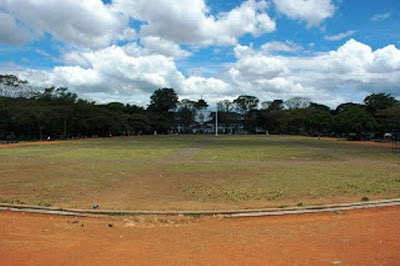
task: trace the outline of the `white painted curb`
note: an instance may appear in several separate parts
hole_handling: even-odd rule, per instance
[[[112,210],[90,209],[76,209],[68,208],[46,207],[29,205],[13,204],[0,203],[0,211],[7,211],[24,212],[48,214],[76,216],[103,215],[205,215],[222,215],[225,217],[249,217],[270,216],[285,215],[302,214],[324,212],[342,211],[360,209],[381,207],[400,206],[400,198],[395,199],[365,202],[321,205],[300,207],[276,208],[252,209],[222,210],[190,211],[192,210],[172,211],[135,210],[134,211],[124,210]]]

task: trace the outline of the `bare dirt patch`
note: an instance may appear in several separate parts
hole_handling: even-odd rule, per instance
[[[196,218],[192,217],[173,217],[155,216],[86,218],[66,217],[47,215],[0,212],[0,260],[3,265],[34,265],[41,264],[64,265],[90,265],[163,264],[238,265],[242,264],[263,265],[320,265],[339,264],[362,265],[397,265],[400,258],[400,227],[397,223],[400,219],[400,207],[395,207],[308,215],[296,215],[280,217],[271,217],[228,219],[221,219],[217,217]]]
[[[392,143],[390,142],[384,142],[366,141],[347,141],[346,139],[342,138],[338,138],[322,137],[324,138],[320,138],[320,140],[335,141],[339,141],[352,143],[356,144],[373,146],[386,147],[392,147]]]

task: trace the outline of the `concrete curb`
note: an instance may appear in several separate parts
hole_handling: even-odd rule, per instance
[[[197,210],[169,211],[135,210],[133,211],[125,210],[112,210],[90,209],[80,209],[66,208],[48,207],[29,205],[14,204],[0,203],[0,211],[7,211],[24,212],[48,214],[76,216],[103,215],[117,216],[122,215],[202,215],[206,216],[213,215],[222,215],[225,217],[250,217],[267,216],[286,215],[314,213],[361,209],[370,208],[396,206],[400,206],[400,198],[385,200],[364,202],[333,204],[300,207],[278,208],[248,209],[226,210],[217,210],[195,211]]]

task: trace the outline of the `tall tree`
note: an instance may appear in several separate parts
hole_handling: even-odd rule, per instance
[[[273,101],[274,102],[270,102],[268,108],[265,109],[260,111],[258,117],[258,122],[257,124],[272,133],[282,133],[283,129],[283,120],[282,120],[284,115],[283,108],[284,108],[283,104],[283,100],[278,99]]]
[[[360,104],[355,103],[351,102],[346,102],[348,103],[345,103],[338,105],[336,109],[335,109],[333,113],[336,115],[341,114],[339,113],[345,112],[355,107],[360,107],[360,108],[364,107]]]
[[[150,104],[146,110],[150,112],[149,116],[152,124],[153,129],[157,132],[166,133],[171,130],[174,124],[174,116],[172,111],[176,109],[178,101],[178,97],[174,89],[170,88],[157,89],[151,96],[150,99]]]
[[[329,112],[331,111],[330,107],[329,107],[325,105],[312,102],[311,101],[309,108],[310,109],[315,111],[319,110],[320,111],[325,111]]]
[[[257,108],[259,101],[258,97],[246,95],[241,95],[233,101],[236,106],[238,110],[244,114],[246,114],[251,110],[253,110]]]
[[[355,106],[350,108],[346,111],[342,112],[335,117],[335,128],[337,132],[344,133],[349,133],[353,132],[356,133],[360,133],[366,131],[374,130],[376,126],[376,122],[373,116],[362,107]]]
[[[400,130],[400,105],[398,105],[382,110],[378,111],[376,115],[377,122],[380,124],[380,128],[383,130]]]
[[[182,99],[177,105],[177,115],[178,119],[182,122],[186,130],[190,129],[189,128],[194,122],[198,104],[199,103],[188,99]]]
[[[318,137],[322,135],[328,135],[332,131],[333,117],[330,112],[323,110],[312,110],[307,116],[305,121],[307,130],[311,135],[318,135]]]
[[[394,97],[389,94],[383,93],[373,93],[369,95],[364,99],[364,100],[367,110],[368,111],[373,114],[377,111],[392,107],[400,103]]]
[[[156,112],[165,114],[172,110],[176,108],[178,101],[178,97],[174,89],[170,88],[162,88],[164,89],[159,89],[153,92],[153,93],[150,98],[150,105],[148,106],[148,110],[152,112]]]
[[[286,133],[291,134],[298,134],[303,135],[306,131],[306,127],[305,123],[307,115],[312,111],[308,108],[301,108],[297,109],[293,109],[280,111],[275,111],[275,112],[284,114],[280,123]]]
[[[217,103],[217,107],[219,112],[232,112],[234,108],[234,105],[232,101],[228,100],[225,100],[221,101]]]

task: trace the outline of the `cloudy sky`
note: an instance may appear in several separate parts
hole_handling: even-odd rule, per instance
[[[386,92],[400,98],[400,0],[167,0],[0,0],[0,73],[15,74],[33,84],[44,86],[66,86],[81,97],[99,102],[118,101],[146,106],[153,91],[158,88],[169,87],[175,89],[181,98],[199,99],[202,95],[211,105],[218,100],[231,99],[243,94],[256,96],[263,101],[301,96],[334,107],[338,104],[349,101],[359,102],[371,92]]]

